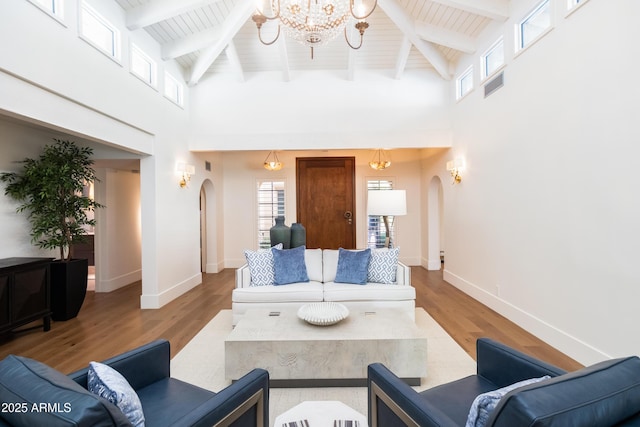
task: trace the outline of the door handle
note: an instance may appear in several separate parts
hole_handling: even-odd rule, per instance
[[[352,217],[353,215],[351,211],[345,211],[344,215],[343,215],[346,220],[347,218],[348,224],[352,225]]]

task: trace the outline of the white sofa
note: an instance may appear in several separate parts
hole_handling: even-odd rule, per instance
[[[267,309],[276,311],[285,307],[296,309],[307,303],[325,301],[341,302],[351,311],[369,311],[378,308],[394,308],[404,311],[413,319],[415,315],[415,289],[411,284],[410,268],[399,261],[396,274],[396,282],[392,284],[370,283],[364,285],[356,284],[334,283],[338,262],[338,250],[328,249],[305,249],[305,264],[309,278],[309,282],[294,283],[285,285],[250,286],[251,280],[249,267],[246,263],[236,271],[236,286],[232,294],[233,326],[237,323],[246,311],[253,308]]]

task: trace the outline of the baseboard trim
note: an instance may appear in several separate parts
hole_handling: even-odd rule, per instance
[[[446,269],[443,273],[444,280],[495,311],[560,351],[584,365],[590,365],[613,357],[600,350],[531,314],[492,294]]]
[[[96,276],[95,283],[95,292],[100,293],[107,293],[118,289],[133,283],[142,279],[142,271],[143,270],[140,269],[121,275],[117,277],[106,280],[101,280]]]
[[[207,263],[205,266],[205,272],[208,273],[217,273],[224,269],[224,264],[216,263]]]
[[[202,283],[202,273],[197,273],[191,277],[164,291],[158,294],[151,294],[153,295],[145,294],[141,295],[140,299],[141,303],[141,309],[157,309],[172,301],[183,294],[187,292],[196,286]]]

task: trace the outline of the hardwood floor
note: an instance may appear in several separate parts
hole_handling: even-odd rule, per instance
[[[136,283],[107,294],[89,292],[79,316],[66,322],[53,322],[51,330],[45,333],[41,328],[13,334],[0,340],[0,360],[9,354],[18,354],[39,360],[65,373],[69,373],[86,366],[92,360],[102,360],[158,338],[170,339],[172,356],[176,354],[222,309],[231,309],[231,293],[234,286],[234,269],[226,269],[216,274],[206,274],[202,284],[162,308],[155,310],[140,310],[141,282]],[[412,267],[412,282],[417,292],[416,305],[425,308],[468,353],[475,358],[475,339],[481,336],[491,337],[568,370],[579,369],[581,365],[538,339],[444,281],[441,271],[428,271],[421,267]]]

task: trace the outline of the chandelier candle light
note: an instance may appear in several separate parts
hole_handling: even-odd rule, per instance
[[[377,0],[369,12],[364,14],[362,0],[269,0],[273,16],[267,16],[259,8],[252,18],[257,27],[259,40],[266,45],[271,45],[279,38],[281,26],[287,36],[311,48],[311,58],[313,59],[313,47],[324,45],[337,37],[338,33],[344,32],[346,43],[353,49],[358,49],[362,46],[364,33],[369,26],[366,20],[373,12],[377,4]],[[268,21],[279,20],[277,34],[272,41],[266,42],[262,39],[261,30],[262,25]],[[352,45],[347,34],[347,23],[352,20],[358,21],[353,26],[360,32],[360,43],[356,46]],[[354,10],[356,1],[360,3],[358,7],[358,13]]]

